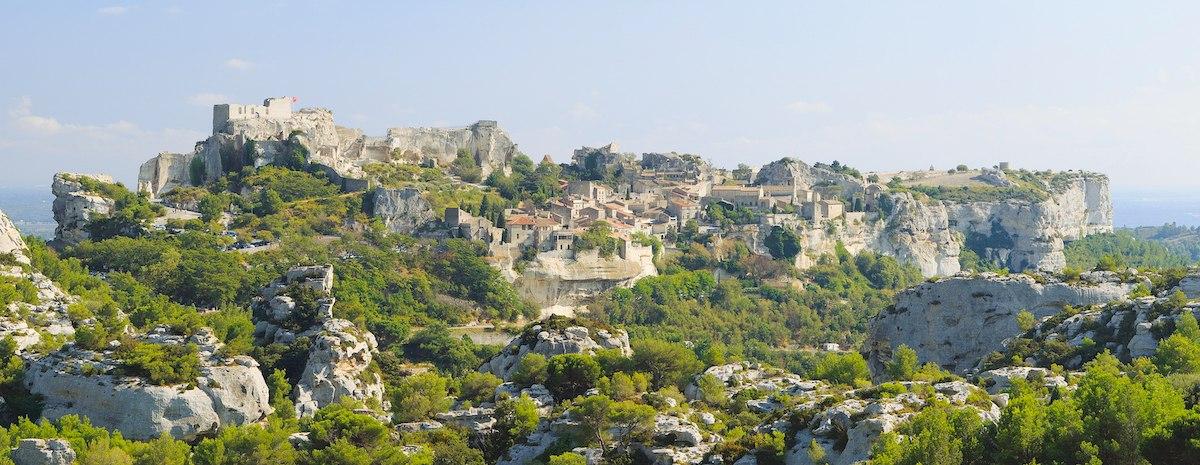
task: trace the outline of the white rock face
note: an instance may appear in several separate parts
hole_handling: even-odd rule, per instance
[[[16,448],[11,451],[11,458],[15,465],[69,465],[75,462],[76,454],[67,441],[63,439],[45,439],[27,438],[21,440]]]
[[[631,247],[625,258],[617,256],[602,259],[596,251],[579,252],[572,257],[556,251],[540,253],[513,282],[521,296],[534,302],[543,308],[559,305],[572,306],[586,304],[605,291],[618,287],[631,287],[637,280],[647,276],[657,276],[657,270],[653,262],[653,250],[648,247]]]
[[[1135,284],[1112,281],[1083,284],[1070,284],[1054,281],[1039,285],[1032,277],[1016,274],[1005,277],[985,273],[975,277],[963,275],[944,279],[934,283],[923,283],[898,294],[894,306],[882,312],[873,320],[865,351],[874,373],[881,374],[895,347],[905,344],[917,351],[921,361],[931,361],[960,375],[974,369],[982,358],[994,351],[1003,351],[1003,341],[1019,334],[1015,316],[1024,308],[1040,319],[1058,313],[1064,305],[1081,306],[1104,303],[1124,297]]]
[[[89,238],[90,234],[85,230],[91,214],[109,214],[113,209],[115,204],[113,200],[90,192],[86,192],[81,184],[77,179],[81,177],[88,177],[104,182],[110,183],[114,182],[110,176],[102,175],[63,173],[57,173],[54,177],[52,185],[52,193],[56,196],[52,206],[54,219],[58,224],[55,233],[55,240],[65,244],[76,244]]]
[[[436,219],[436,216],[430,204],[417,188],[409,187],[400,189],[394,189],[376,188],[372,194],[372,215],[382,220],[385,226],[395,233],[411,234],[421,226]]]
[[[340,319],[329,319],[313,331],[313,340],[302,377],[295,387],[296,391],[294,396],[298,415],[302,417],[311,416],[322,407],[335,403],[342,397],[349,397],[359,400],[372,401],[377,405],[383,405],[383,382],[379,374],[369,371],[373,354],[377,352],[377,345],[374,337],[370,332],[356,328],[351,321]]]
[[[272,412],[268,399],[268,389],[255,360],[245,356],[224,360],[215,355],[220,346],[210,334],[201,334],[186,342],[197,343],[201,351],[201,374],[192,385],[153,385],[141,378],[110,374],[117,364],[110,353],[98,353],[68,346],[30,364],[26,369],[24,383],[31,392],[45,397],[43,417],[53,420],[72,414],[87,417],[95,425],[120,431],[126,438],[143,440],[156,438],[165,432],[178,439],[188,440],[215,433],[221,426],[246,424],[260,421]],[[145,343],[179,344],[185,342],[181,337],[153,334],[145,337]]]
[[[0,254],[11,254],[17,262],[27,264],[29,263],[26,246],[23,240],[20,232],[7,216],[0,210]]]
[[[628,357],[632,354],[627,333],[622,330],[609,331],[601,329],[593,332],[586,327],[572,326],[559,330],[543,330],[541,325],[535,325],[513,340],[498,354],[479,368],[480,372],[489,372],[507,381],[525,354],[536,353],[548,358],[561,354],[584,353],[590,354],[602,349],[618,349]]]

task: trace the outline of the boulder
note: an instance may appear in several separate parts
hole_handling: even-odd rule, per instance
[[[15,465],[68,465],[74,463],[76,457],[76,453],[65,439],[47,439],[27,438],[20,440],[17,447],[12,450],[11,459]]]
[[[159,332],[140,336],[143,343],[160,344],[194,343],[200,347],[201,375],[193,383],[173,385],[155,385],[142,378],[118,374],[119,363],[111,351],[97,352],[82,349],[69,345],[30,364],[26,369],[24,383],[31,392],[44,397],[43,416],[53,421],[65,415],[77,415],[89,418],[93,425],[120,431],[126,438],[142,440],[153,439],[165,432],[178,439],[191,440],[214,433],[223,425],[240,425],[258,422],[272,412],[268,399],[268,389],[255,361],[243,355],[227,360],[217,355],[221,345],[208,333],[201,333],[188,339]]]

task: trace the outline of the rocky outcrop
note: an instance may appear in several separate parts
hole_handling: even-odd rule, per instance
[[[308,341],[309,347],[304,369],[293,391],[297,414],[306,417],[344,397],[362,401],[370,408],[386,410],[382,378],[371,362],[378,350],[374,335],[349,321],[333,317],[334,298],[330,295],[333,289],[334,271],[332,265],[294,267],[264,288],[253,304],[255,320],[255,340],[261,344]],[[318,297],[315,302],[299,302],[289,293],[296,289],[306,289],[316,293]],[[298,308],[299,305],[314,305],[316,308]]]
[[[388,229],[396,233],[411,234],[422,226],[435,220],[436,216],[430,204],[424,197],[418,188],[408,187],[409,188],[396,189],[376,188],[371,194],[372,216],[381,220]]]
[[[1034,345],[1041,346],[1050,343],[1065,343],[1075,351],[1058,360],[1035,357],[1025,360],[1031,364],[1045,367],[1055,362],[1069,369],[1080,369],[1098,353],[1107,350],[1121,360],[1127,362],[1139,357],[1152,357],[1156,352],[1160,341],[1173,333],[1177,319],[1186,311],[1200,318],[1200,302],[1191,301],[1182,306],[1173,305],[1168,297],[1144,297],[1128,301],[1117,301],[1100,308],[1077,309],[1077,313],[1069,314],[1061,313],[1044,320],[1028,337]]]
[[[268,389],[255,360],[244,355],[226,359],[218,355],[221,345],[209,332],[203,331],[190,338],[170,335],[164,327],[140,338],[142,344],[195,344],[199,349],[201,375],[191,383],[172,385],[155,385],[140,377],[123,375],[112,350],[96,352],[69,345],[28,365],[23,381],[30,392],[44,397],[43,417],[54,420],[68,414],[88,417],[93,425],[120,431],[126,438],[143,440],[152,439],[166,433],[178,439],[190,440],[215,433],[221,426],[253,423],[264,419],[272,410],[268,401]]]
[[[76,454],[66,439],[47,439],[27,438],[21,440],[11,453],[11,459],[15,465],[69,465],[75,462]]]
[[[825,463],[832,465],[848,465],[860,463],[868,459],[872,447],[882,434],[896,430],[932,401],[936,399],[954,406],[968,406],[974,408],[985,421],[994,421],[1000,417],[1000,410],[981,389],[961,381],[954,381],[931,385],[917,382],[900,383],[908,391],[889,397],[879,396],[875,387],[842,393],[839,397],[846,398],[826,407],[826,401],[833,393],[826,391],[811,395],[797,407],[792,418],[811,418],[804,424],[788,424],[794,431],[794,445],[787,453],[786,464],[812,465],[809,455],[809,446],[814,442],[825,451]],[[917,393],[929,391],[932,386],[933,396],[928,396]]]
[[[786,157],[763,166],[759,171],[755,179],[755,185],[792,185],[807,189],[823,190],[836,185],[836,190],[847,197],[863,190],[865,185],[864,180],[831,169],[824,165],[812,166],[799,160],[790,157]]]
[[[918,285],[897,295],[895,304],[882,312],[873,320],[865,351],[874,373],[879,374],[890,359],[894,347],[904,344],[916,350],[922,362],[933,362],[948,370],[961,374],[976,368],[982,358],[994,351],[1004,350],[1004,340],[1020,334],[1015,317],[1022,310],[1028,310],[1040,319],[1053,315],[1068,305],[1077,307],[1105,303],[1126,296],[1135,284],[1119,280],[1116,275],[1090,274],[1079,283],[1066,283],[1045,275],[1036,278],[1025,274],[1005,276],[985,273],[978,275],[962,275]]]
[[[91,237],[86,228],[91,215],[106,215],[114,209],[115,201],[98,193],[87,191],[79,180],[84,177],[107,183],[115,182],[110,176],[104,175],[58,173],[53,177],[52,192],[55,197],[52,206],[53,216],[58,225],[55,231],[55,240],[64,244],[76,244]]]
[[[365,136],[361,130],[336,126],[331,110],[317,108],[305,108],[283,114],[271,116],[230,119],[215,127],[213,135],[197,144],[190,153],[162,153],[144,163],[139,170],[139,189],[157,196],[174,188],[191,184],[191,164],[198,158],[205,168],[205,182],[215,180],[224,173],[235,171],[244,166],[259,166],[273,162],[300,146],[308,153],[309,161],[326,172],[331,180],[347,190],[364,190],[367,186],[364,166],[377,163],[422,163],[447,165],[453,161],[461,149],[469,152],[481,167],[485,178],[493,170],[505,170],[519,151],[506,132],[493,121],[479,121],[467,127],[451,128],[390,128],[384,137]]]
[[[17,263],[28,264],[29,259],[24,241],[20,232],[8,217],[0,210],[0,255],[9,254]]]
[[[723,365],[712,366],[699,375],[685,388],[684,393],[689,400],[701,400],[703,396],[697,382],[703,376],[710,376],[721,382],[725,387],[725,395],[731,398],[744,390],[751,389],[766,395],[780,394],[797,395],[813,391],[826,385],[821,382],[807,379],[780,369],[767,367],[757,363],[747,362],[740,362]],[[751,399],[747,403],[753,403],[760,411],[770,407],[766,397]]]
[[[384,407],[382,376],[370,366],[373,356],[378,351],[376,340],[370,332],[356,328],[352,322],[342,319],[328,319],[320,327],[310,330],[311,336],[302,333],[300,337],[312,337],[312,343],[301,379],[296,385],[294,398],[298,415],[302,417],[311,416],[322,407],[335,403],[343,397],[365,401],[378,408]]]
[[[630,246],[625,256],[601,257],[595,250],[571,254],[555,251],[541,253],[516,276],[513,284],[521,295],[544,308],[559,305],[574,306],[589,302],[605,291],[618,287],[631,287],[639,278],[658,275],[653,260],[653,252],[651,247]]]
[[[536,353],[548,358],[561,354],[584,353],[590,354],[602,349],[617,349],[627,356],[632,355],[627,333],[622,330],[597,329],[576,325],[570,320],[558,317],[552,317],[540,324],[534,325],[525,330],[521,335],[515,338],[497,355],[480,367],[479,371],[491,373],[507,381],[525,354]]]

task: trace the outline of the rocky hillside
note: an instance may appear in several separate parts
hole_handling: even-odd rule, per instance
[[[1003,276],[992,273],[973,275],[960,275],[918,285],[898,294],[894,305],[880,313],[873,321],[864,351],[875,372],[880,374],[895,348],[903,344],[916,350],[922,360],[933,362],[950,371],[962,374],[976,369],[983,358],[992,352],[1003,350],[1005,340],[1021,334],[1016,315],[1024,309],[1037,318],[1043,318],[1060,313],[1065,306],[1082,307],[1109,302],[1124,297],[1140,281],[1136,278],[1124,279],[1111,272],[1091,272],[1085,274],[1076,282],[1064,282],[1050,275],[1015,274]]]

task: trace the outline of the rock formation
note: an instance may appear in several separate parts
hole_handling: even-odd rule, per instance
[[[519,151],[506,132],[493,121],[479,121],[467,127],[453,128],[390,128],[384,137],[365,136],[361,130],[336,126],[331,110],[315,108],[305,108],[292,112],[288,102],[289,109],[275,116],[248,117],[215,121],[213,135],[197,144],[191,153],[162,153],[144,163],[139,170],[139,189],[157,196],[176,187],[191,185],[191,164],[203,165],[206,182],[247,165],[259,166],[271,163],[301,146],[307,152],[309,161],[324,169],[333,181],[349,191],[366,189],[363,167],[375,163],[425,163],[447,165],[453,161],[461,149],[469,152],[482,169],[484,178],[493,170],[505,170]]]
[[[1144,297],[1136,299],[1116,301],[1102,307],[1077,309],[1077,314],[1059,314],[1044,320],[1028,337],[1040,346],[1050,342],[1062,342],[1073,348],[1081,348],[1086,345],[1095,344],[1091,350],[1078,350],[1061,360],[1032,359],[1026,361],[1041,366],[1048,366],[1052,363],[1058,363],[1068,369],[1079,369],[1097,353],[1106,350],[1125,362],[1141,357],[1153,357],[1161,340],[1171,335],[1175,327],[1175,321],[1186,311],[1200,318],[1200,303],[1191,301],[1181,307],[1173,305],[1165,292],[1163,297]]]
[[[310,341],[304,369],[293,393],[297,414],[302,417],[311,416],[319,409],[336,402],[343,397],[364,401],[368,407],[385,410],[382,378],[371,362],[378,349],[374,335],[368,331],[358,328],[348,320],[333,318],[334,299],[331,295],[333,285],[334,273],[332,265],[294,267],[264,288],[254,303],[254,313],[256,322],[254,336],[260,344]],[[309,303],[301,303],[287,293],[301,288],[315,292],[321,298]],[[298,305],[315,305],[316,308],[298,308]]]
[[[436,219],[436,215],[430,204],[424,197],[418,188],[408,187],[409,188],[396,189],[376,188],[371,194],[372,216],[381,219],[384,225],[391,231],[404,234],[411,234],[420,227]]]
[[[24,241],[20,232],[7,216],[0,210],[0,255],[10,254],[15,261],[24,264],[29,264],[29,259]]]
[[[75,462],[76,454],[66,439],[47,439],[28,438],[20,440],[17,447],[11,451],[11,459],[15,465],[69,465]]]
[[[343,397],[366,401],[378,408],[383,408],[384,389],[381,376],[370,366],[373,355],[378,351],[375,339],[370,332],[356,328],[352,322],[342,319],[328,319],[318,328],[309,329],[311,336],[301,333],[301,337],[311,337],[312,343],[301,379],[296,385],[294,399],[298,415],[304,417],[313,415],[321,408],[334,403]]]
[[[90,237],[86,229],[90,216],[94,214],[109,214],[115,206],[114,200],[94,192],[88,192],[79,179],[85,177],[108,183],[114,182],[110,176],[100,175],[65,173],[58,173],[53,177],[52,192],[55,197],[52,208],[54,218],[58,225],[55,232],[55,240],[65,244],[76,244]]]
[[[1121,281],[1114,275],[1090,273],[1079,283],[1065,283],[1048,276],[1040,276],[1044,283],[1027,274],[1000,276],[989,272],[977,276],[961,275],[933,282],[923,283],[898,294],[895,305],[885,310],[873,320],[865,351],[874,373],[879,374],[890,359],[894,348],[903,343],[916,350],[921,360],[933,362],[952,372],[963,374],[977,367],[980,360],[991,352],[1003,350],[1003,341],[1019,334],[1015,316],[1022,310],[1028,310],[1039,319],[1058,313],[1065,305],[1082,306],[1105,303],[1123,297],[1133,288],[1134,284]]]
[[[862,179],[838,172],[823,166],[812,166],[799,160],[790,157],[786,157],[763,166],[759,171],[754,181],[755,185],[775,185],[796,186],[806,189],[822,190],[829,187],[836,186],[840,193],[847,196],[860,192],[864,189],[865,183]]]
[[[165,432],[178,439],[189,440],[215,433],[221,426],[253,423],[264,419],[272,410],[268,401],[268,389],[255,360],[246,356],[237,356],[227,360],[217,354],[222,345],[209,332],[203,331],[190,338],[170,335],[164,327],[140,338],[142,344],[196,344],[200,350],[201,376],[191,383],[172,385],[155,385],[142,378],[122,375],[112,350],[96,352],[69,345],[29,364],[23,381],[30,392],[44,397],[43,417],[54,420],[68,414],[88,417],[93,425],[120,431],[126,438],[144,440],[156,438]]]
[[[507,382],[521,359],[527,354],[535,353],[549,358],[555,355],[577,353],[591,353],[603,349],[617,349],[627,356],[632,354],[627,333],[622,330],[592,329],[576,325],[570,320],[559,317],[553,317],[527,329],[515,338],[497,355],[480,367],[479,371],[493,373]]]

